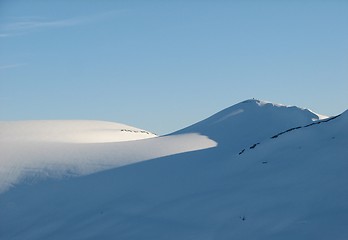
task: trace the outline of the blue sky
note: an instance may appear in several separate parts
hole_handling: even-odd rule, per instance
[[[161,134],[176,130],[198,121],[234,104],[253,97],[278,103],[307,107],[321,114],[334,115],[348,109],[348,1],[197,1],[105,1],[20,1],[2,0],[0,4],[0,120],[59,119],[91,119],[121,122]]]

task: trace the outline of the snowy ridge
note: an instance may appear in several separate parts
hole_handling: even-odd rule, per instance
[[[320,125],[318,124],[329,122],[341,116],[341,114],[337,115],[332,117],[326,118],[319,120],[307,125],[295,127],[288,129],[275,135],[271,137],[270,138],[270,139],[274,139],[277,138],[282,135],[299,129],[304,128],[310,127],[316,125]],[[254,149],[257,145],[261,144],[259,141],[258,143],[254,143],[253,145],[248,148],[250,149]],[[244,149],[239,152],[239,155],[243,154],[246,150],[247,149]]]
[[[196,134],[182,134],[184,135],[157,137],[132,141],[127,141],[100,143],[50,142],[40,141],[26,141],[22,142],[6,141],[1,142],[0,150],[1,154],[0,165],[1,169],[0,174],[0,194],[5,191],[21,183],[42,181],[48,178],[55,178],[62,179],[73,176],[77,177],[109,169],[169,155],[215,147],[217,143],[203,136]]]
[[[310,124],[323,118],[324,117],[309,110],[293,106],[287,106],[254,99],[249,99],[225,109],[204,120],[176,132],[173,134],[190,133],[198,133],[207,136],[218,143],[219,148],[224,148],[227,153],[237,153],[246,146],[250,146],[256,142],[260,142],[276,134],[298,126]]]
[[[235,124],[245,124],[264,121],[270,119],[274,121],[305,122],[310,122],[319,120],[327,117],[313,112],[310,110],[293,106],[288,106],[280,104],[276,104],[260,100],[250,99],[225,109],[202,121],[174,133],[191,132],[206,132],[220,130],[226,126],[230,128]],[[275,118],[275,120],[271,119]]]
[[[82,175],[106,169],[112,166],[119,166],[126,163],[129,149],[125,146],[122,151],[118,150],[118,145],[130,141],[154,138],[158,136],[147,131],[123,124],[103,121],[71,120],[47,120],[43,121],[26,121],[0,122],[0,151],[1,155],[0,162],[0,193],[8,189],[18,183],[27,179],[32,179],[29,181],[36,181],[40,178],[53,177],[61,177],[71,175]],[[116,144],[115,149],[108,152],[100,152],[102,148],[99,144]],[[122,160],[114,161],[112,156],[110,156],[110,152],[117,156],[126,151]],[[96,154],[104,157],[100,161]]]
[[[136,128],[123,124],[110,122],[100,121],[74,120],[47,120],[45,121],[26,121],[4,122],[0,122],[0,141],[33,142],[54,142],[77,143],[96,143],[115,142],[128,141],[156,137],[156,135],[144,130]]]
[[[348,239],[347,221],[348,217],[348,177],[346,173],[348,168],[348,110],[337,117],[320,120],[320,116],[304,109],[250,100],[235,105],[205,120],[170,135],[134,141],[101,143],[34,143],[30,141],[12,144],[2,139],[0,164],[3,177],[7,170],[16,173],[18,168],[34,171],[21,181],[17,181],[9,190],[0,193],[0,239],[133,239],[195,239],[208,240],[212,239],[305,240],[330,239]],[[237,155],[244,146],[254,146],[252,151]],[[36,178],[35,174],[44,174],[57,174],[57,177]],[[67,171],[73,172],[74,177],[66,177]],[[5,166],[11,161],[11,168]],[[8,171],[8,177],[14,176]],[[270,138],[280,133],[279,137]]]
[[[273,103],[268,101],[255,99],[251,99],[241,102],[244,103],[248,103],[255,102],[260,106],[269,105],[277,107],[293,108],[308,112],[313,114],[314,116],[313,120],[319,120],[324,119],[329,117],[327,116],[316,113],[313,111],[309,109],[305,108],[303,108],[295,106],[291,106],[283,104],[277,103]]]

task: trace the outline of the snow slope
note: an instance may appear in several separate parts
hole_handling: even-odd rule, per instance
[[[325,116],[314,113],[310,110],[292,106],[287,106],[254,99],[250,99],[230,107],[208,118],[193,125],[176,132],[173,134],[188,133],[198,133],[207,136],[217,142],[220,148],[225,148],[225,151],[230,153],[238,150],[255,142],[259,142],[273,134],[298,126],[309,124],[320,119],[327,118]]]
[[[53,142],[76,143],[98,143],[115,142],[135,140],[155,137],[156,135],[144,130],[118,123],[101,121],[73,120],[60,120],[52,121],[45,120],[47,121],[26,121],[4,122],[0,122],[0,141],[31,142]]]
[[[215,142],[197,134],[184,134],[176,136],[157,137],[149,132],[122,124],[96,121],[25,121],[21,122],[0,122],[0,193],[20,182],[34,182],[44,178],[60,178],[84,175],[111,168],[159,157],[188,151],[192,151],[215,146]]]
[[[115,162],[125,158],[129,162],[120,167],[109,166],[107,170],[70,177],[62,176],[53,178],[37,179],[34,175],[19,182],[15,186],[0,194],[0,239],[268,239],[348,239],[348,193],[347,189],[348,179],[346,172],[348,168],[348,111],[333,119],[315,120],[320,116],[303,109],[276,105],[255,100],[250,100],[231,107],[199,123],[168,136],[121,143],[106,143],[90,144],[78,153],[90,150],[82,157],[72,153],[79,144],[60,145],[67,154],[60,158],[83,163],[82,158],[89,156],[95,165],[109,157]],[[132,150],[141,148],[135,155],[122,156],[117,153],[127,147]],[[195,151],[178,151],[198,140]],[[160,157],[146,155],[147,150],[156,152],[160,148],[164,153]],[[48,151],[43,162],[58,157]],[[111,152],[115,144],[126,144]],[[57,165],[51,167],[51,171],[56,171],[60,160]],[[281,132],[286,132],[275,138],[271,137]],[[309,126],[286,131],[299,126]],[[151,157],[152,161],[140,161]],[[256,147],[250,148],[254,143],[259,143]],[[22,158],[27,159],[27,154],[23,154]],[[39,166],[36,172],[43,171]],[[246,150],[239,155],[241,149]],[[37,158],[43,157],[38,153]]]

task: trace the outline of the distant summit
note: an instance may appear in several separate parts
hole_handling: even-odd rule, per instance
[[[174,133],[174,134],[191,133],[199,133],[207,136],[217,142],[221,146],[219,147],[225,146],[232,150],[236,150],[235,147],[239,148],[245,145],[256,141],[260,141],[279,132],[295,127],[308,124],[323,118],[324,116],[315,113],[307,109],[291,106],[282,105],[256,99],[248,99],[223,110],[206,119]]]

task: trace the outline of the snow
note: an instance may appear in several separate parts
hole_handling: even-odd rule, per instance
[[[136,128],[123,124],[110,122],[100,121],[74,120],[60,120],[52,121],[45,120],[47,121],[27,121],[5,122],[0,122],[0,141],[33,142],[54,142],[77,143],[98,143],[115,142],[135,140],[155,137],[156,135],[144,130]]]
[[[105,169],[104,164],[112,165],[112,161],[107,158],[108,154],[90,150],[100,147],[99,143],[118,143],[128,141],[152,138],[157,136],[147,131],[122,124],[102,121],[71,120],[69,121],[28,121],[0,122],[0,149],[1,153],[0,164],[1,168],[0,173],[0,192],[5,190],[12,185],[29,175],[40,176],[51,175],[56,177],[60,175],[68,174],[86,174],[101,169]],[[106,158],[100,161],[92,158],[95,154],[106,155]],[[123,163],[118,163],[115,165],[120,165]],[[93,143],[97,145],[90,145]]]
[[[2,180],[10,178],[12,174],[7,172],[20,170],[21,178],[8,180],[12,187],[0,193],[0,239],[204,239],[258,239],[262,240],[295,239],[348,239],[347,221],[348,217],[348,178],[346,172],[348,168],[348,111],[329,121],[308,110],[255,100],[248,100],[226,109],[198,123],[170,135],[126,142],[73,143],[64,141],[56,142],[11,141],[1,138],[1,160]],[[22,170],[31,165],[31,172],[23,175]],[[286,132],[276,138],[270,138],[281,132]],[[37,176],[45,172],[47,177]],[[303,126],[291,131],[285,130]],[[257,142],[256,148],[249,148]],[[243,154],[238,153],[245,148]]]
[[[0,123],[1,134],[0,145],[1,156],[0,161],[0,192],[5,190],[23,180],[37,181],[42,178],[52,177],[58,178],[84,175],[111,168],[146,160],[189,151],[199,150],[216,146],[216,142],[198,134],[186,134],[158,137],[146,131],[120,124],[104,122],[64,121],[33,121],[28,122]],[[132,141],[129,139],[137,139]]]
[[[287,106],[280,104],[276,104],[260,100],[250,99],[223,110],[204,120],[178,131],[173,134],[184,133],[199,133],[207,136],[217,142],[221,148],[225,148],[225,151],[229,152],[237,151],[246,146],[259,142],[268,137],[291,128],[303,125],[309,124],[322,118],[322,116],[309,110],[292,106]]]

